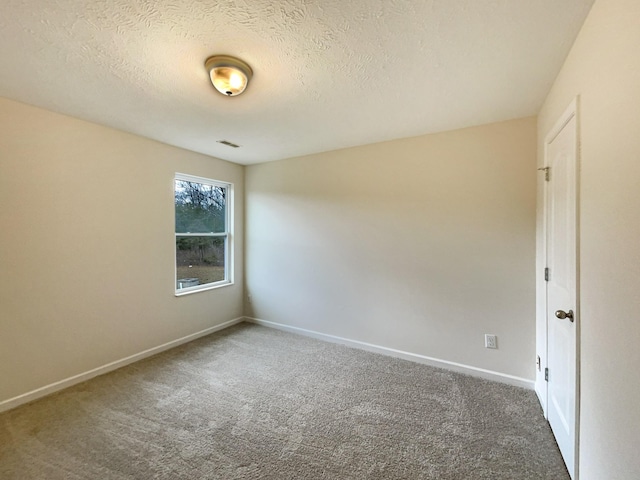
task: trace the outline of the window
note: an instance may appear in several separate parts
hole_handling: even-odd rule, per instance
[[[211,288],[232,283],[231,274],[231,241],[230,220],[232,184],[180,174],[176,174],[174,187],[175,209],[176,294],[182,294]]]

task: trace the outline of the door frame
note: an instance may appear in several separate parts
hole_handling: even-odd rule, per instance
[[[580,396],[580,344],[581,332],[580,287],[580,137],[579,96],[576,96],[555,123],[544,138],[543,168],[539,169],[543,172],[542,180],[543,184],[543,204],[541,234],[542,246],[541,250],[542,268],[542,282],[538,282],[538,297],[543,299],[544,313],[537,315],[537,321],[542,328],[542,337],[538,337],[538,342],[542,341],[544,345],[538,345],[537,349],[538,355],[542,357],[539,367],[542,373],[548,365],[548,347],[549,321],[555,320],[548,317],[548,284],[544,278],[544,270],[548,263],[548,216],[550,190],[545,177],[547,173],[554,174],[545,169],[549,166],[548,150],[550,145],[568,123],[575,117],[575,180],[576,209],[575,216],[575,259],[576,270],[575,313],[576,317],[575,326],[576,330],[575,361],[576,372],[575,387],[575,416],[574,475],[573,480],[579,480]],[[548,420],[548,384],[543,377],[543,382],[536,382],[536,390],[542,405],[544,417]]]

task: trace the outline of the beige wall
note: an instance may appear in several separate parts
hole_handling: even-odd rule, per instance
[[[243,291],[243,167],[0,98],[0,314],[0,402],[29,391],[241,316]],[[236,239],[235,286],[178,297],[174,296],[174,252],[173,173],[180,172],[234,182],[236,194]]]
[[[246,173],[247,199],[246,275],[251,304],[247,304],[247,314],[261,319],[534,380],[535,295],[534,286],[535,244],[536,119],[530,118],[445,133],[399,140],[248,167]],[[484,349],[484,333],[498,334],[499,350]]]
[[[575,96],[580,95],[581,166],[580,185],[580,263],[581,301],[580,305],[581,351],[580,480],[630,480],[640,478],[640,376],[637,371],[640,364],[640,30],[640,3],[636,0],[597,0],[539,115],[539,161],[542,165],[543,139],[555,121]]]

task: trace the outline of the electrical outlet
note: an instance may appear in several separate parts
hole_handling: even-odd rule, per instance
[[[489,334],[485,334],[485,346],[486,348],[497,349],[497,336],[495,335]]]

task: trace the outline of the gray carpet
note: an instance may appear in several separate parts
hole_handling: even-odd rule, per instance
[[[254,325],[241,324],[0,415],[0,479],[361,479],[569,479],[559,453],[533,392]]]

